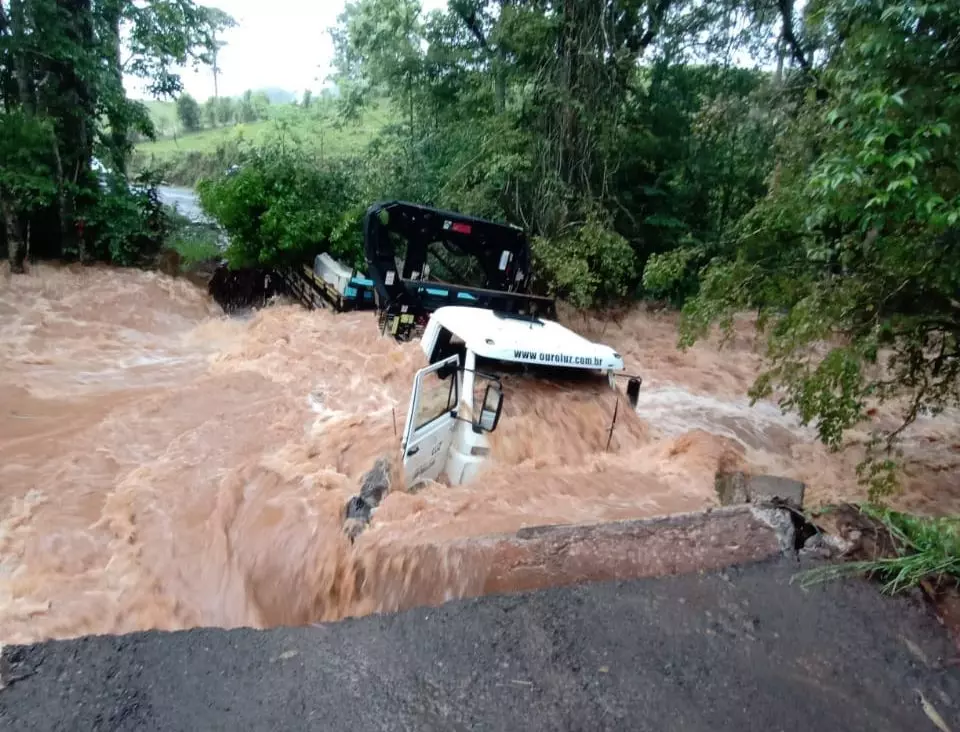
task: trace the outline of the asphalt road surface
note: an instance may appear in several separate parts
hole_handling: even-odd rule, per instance
[[[960,731],[960,672],[950,664],[954,648],[927,609],[914,599],[882,599],[874,586],[856,580],[805,590],[789,582],[798,565],[785,561],[728,570],[722,573],[593,585],[452,603],[445,606],[305,628],[260,632],[207,630],[79,639],[4,650],[6,689],[0,691],[0,730],[633,730],[726,732],[855,731],[937,732],[936,715],[947,730]]]

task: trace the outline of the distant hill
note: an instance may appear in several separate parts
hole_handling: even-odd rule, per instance
[[[269,87],[255,90],[254,93],[262,92],[266,94],[272,104],[288,104],[298,100],[298,96],[294,92],[277,87]]]

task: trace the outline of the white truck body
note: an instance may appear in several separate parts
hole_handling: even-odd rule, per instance
[[[431,364],[416,373],[401,445],[405,477],[409,489],[424,481],[445,479],[451,485],[461,484],[475,477],[489,454],[488,434],[498,426],[503,396],[496,378],[477,372],[478,358],[487,363],[531,365],[588,371],[607,376],[612,388],[614,373],[623,369],[623,358],[608,346],[589,341],[556,322],[522,316],[505,315],[481,308],[451,306],[438,309],[431,316],[421,340],[421,346]]]
[[[353,271],[332,257],[327,253],[323,253],[315,257],[314,268],[314,273],[334,288],[343,296],[353,276]]]

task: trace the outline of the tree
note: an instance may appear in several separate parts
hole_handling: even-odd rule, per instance
[[[216,100],[216,117],[218,122],[222,125],[227,125],[234,121],[235,117],[235,106],[232,98],[228,97],[222,97]]]
[[[353,119],[377,97],[388,96],[401,122],[383,134],[371,168],[379,195],[402,196],[517,223],[536,235],[544,287],[576,297],[581,304],[593,304],[634,290],[648,254],[677,245],[686,222],[657,209],[684,198],[671,192],[667,179],[699,192],[709,190],[694,178],[692,152],[682,141],[710,88],[708,74],[697,89],[687,89],[681,103],[662,93],[656,101],[677,111],[681,126],[652,131],[657,115],[643,111],[652,96],[638,62],[645,54],[662,53],[683,60],[684,47],[697,45],[706,31],[716,31],[716,47],[724,50],[740,41],[733,28],[744,25],[735,16],[749,13],[731,0],[718,9],[688,0],[567,3],[500,0],[451,0],[447,9],[424,16],[416,0],[358,0],[348,3],[333,34],[341,119]],[[749,192],[740,168],[725,177],[723,212],[697,226],[715,240],[716,230],[762,193],[763,163],[756,165]],[[620,280],[577,288],[571,279],[585,266],[583,283],[598,283],[613,272]],[[684,206],[692,221],[703,210],[687,195]],[[725,170],[747,158],[739,153],[725,157]],[[758,36],[770,30],[770,18],[757,20]],[[742,84],[732,91],[737,101],[750,91]],[[669,160],[657,151],[663,147],[674,152]],[[699,157],[711,158],[705,144]]]
[[[4,231],[13,234],[10,249],[12,269],[19,270],[32,232],[31,256],[77,257],[84,261],[102,250],[92,238],[100,234],[84,224],[106,195],[91,167],[95,152],[107,162],[113,174],[124,180],[134,135],[151,137],[155,132],[143,104],[126,99],[123,84],[124,74],[143,79],[154,94],[172,96],[180,90],[180,79],[173,69],[192,62],[203,63],[210,48],[210,31],[203,13],[189,0],[176,0],[143,4],[120,0],[11,0],[0,6],[0,94],[6,129],[27,146],[20,154],[5,154],[3,206]],[[50,186],[38,186],[38,170],[49,176]],[[43,139],[49,147],[41,153],[36,147]]]
[[[208,127],[213,128],[218,126],[218,105],[217,100],[213,97],[209,97],[203,106],[202,115],[204,121]]]
[[[211,32],[211,67],[214,83],[214,100],[219,98],[218,84],[220,69],[218,63],[219,51],[228,44],[222,40],[223,32],[236,26],[236,22],[234,18],[225,12],[217,8],[205,8],[207,22]]]
[[[18,273],[24,272],[24,262],[29,253],[30,237],[30,223],[27,215],[54,203],[57,191],[53,174],[54,164],[51,152],[54,142],[54,132],[49,120],[40,120],[19,110],[0,114],[0,211],[3,215],[11,272]]]
[[[711,263],[703,273],[701,293],[685,310],[685,343],[694,341],[716,320],[729,326],[732,313],[744,309],[758,310],[771,363],[754,388],[757,398],[781,389],[783,406],[815,424],[824,443],[839,448],[848,429],[866,418],[871,407],[893,398],[903,403],[901,422],[895,429],[877,429],[863,473],[879,493],[893,488],[893,450],[897,436],[921,414],[938,412],[960,401],[960,174],[956,164],[960,130],[960,5],[940,1],[921,5],[841,0],[819,6],[803,36],[819,39],[820,66],[806,65],[805,71],[816,86],[796,102],[793,120],[780,137],[777,170],[768,195],[742,219],[736,251]]]
[[[239,170],[201,182],[199,192],[203,208],[215,217],[226,230],[231,242],[226,254],[232,267],[281,266],[312,260],[315,255],[328,250],[352,264],[362,261],[361,238],[336,237],[338,243],[334,243],[334,231],[340,223],[345,211],[352,209],[358,199],[350,162],[320,163],[302,148],[283,139],[276,139],[261,148],[246,154]]]
[[[201,114],[199,105],[195,99],[188,94],[184,93],[179,96],[177,100],[177,112],[180,123],[184,131],[189,132],[195,132],[199,130],[201,126]]]
[[[303,92],[301,105],[303,109],[308,110],[310,109],[312,101],[312,91],[308,89]]]
[[[264,91],[259,91],[252,95],[252,104],[256,115],[256,119],[267,119],[269,116],[269,111],[271,104],[269,96]]]
[[[257,120],[257,111],[253,103],[251,90],[246,90],[237,104],[237,118],[240,123],[250,123]]]

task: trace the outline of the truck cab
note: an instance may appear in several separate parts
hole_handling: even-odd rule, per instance
[[[554,321],[538,317],[463,306],[447,306],[434,310],[419,342],[430,364],[416,373],[401,444],[402,459],[407,487],[412,488],[425,481],[442,481],[455,485],[467,482],[476,476],[490,452],[488,435],[499,425],[504,399],[501,377],[505,372],[545,369],[603,378],[615,389],[614,377],[624,366],[622,357],[608,346],[589,341]]]

